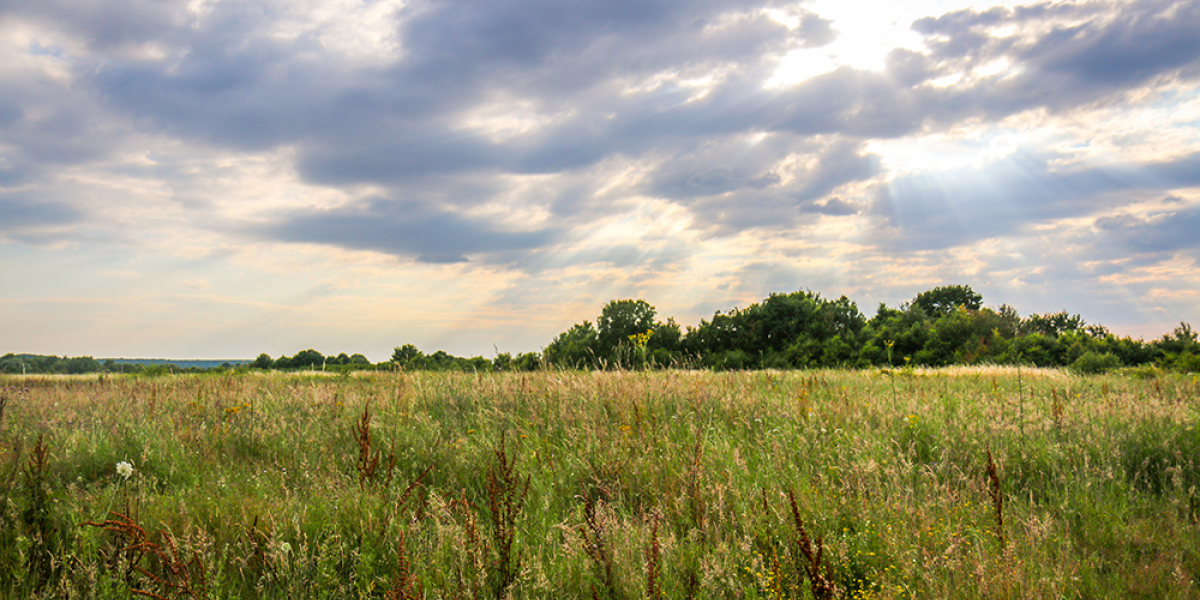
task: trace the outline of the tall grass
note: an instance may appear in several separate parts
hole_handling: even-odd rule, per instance
[[[5,401],[0,430],[0,598],[529,598],[1192,598],[1200,596],[1200,382],[1182,377],[1076,376],[1063,371],[990,369],[725,373],[693,372],[545,372],[522,374],[379,373],[344,377],[261,375],[134,377],[10,377],[0,382]],[[115,470],[121,460],[135,466],[128,480]]]

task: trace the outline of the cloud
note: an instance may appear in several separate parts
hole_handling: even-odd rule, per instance
[[[804,41],[801,46],[805,48],[812,48],[826,45],[834,41],[837,37],[837,33],[832,26],[832,22],[810,13],[803,15],[800,22],[799,30],[803,37]]]
[[[984,11],[967,10],[921,19],[913,23],[913,29],[925,36],[932,58],[919,69],[920,60],[906,55],[906,73],[924,73],[931,77],[970,73],[974,69],[1005,60],[1011,66],[979,78],[976,85],[962,85],[943,91],[940,102],[951,111],[942,113],[957,119],[973,114],[1004,115],[1039,107],[1061,111],[1132,91],[1163,76],[1194,80],[1200,72],[1200,42],[1194,34],[1194,25],[1200,18],[1200,1],[1141,0],[1136,2],[1040,3],[1009,9],[995,8]]]
[[[1060,219],[1092,215],[1129,201],[1124,193],[1157,192],[1200,185],[1200,153],[1144,164],[1065,168],[1054,168],[1053,155],[1019,152],[988,166],[963,168],[948,172],[919,173],[895,178],[879,192],[874,210],[883,217],[891,242],[902,248],[915,250],[944,249],[1016,232],[1029,225]]]
[[[670,199],[689,207],[698,226],[731,232],[749,228],[788,229],[809,214],[854,214],[854,206],[839,199],[825,199],[842,185],[866,181],[880,173],[877,157],[865,152],[860,142],[844,138],[812,139],[789,135],[760,135],[751,136],[728,136],[719,142],[711,141],[690,152],[682,153],[663,160],[641,188],[645,195]]]
[[[414,203],[376,198],[364,202],[328,210],[304,210],[285,215],[268,224],[250,228],[250,232],[264,238],[287,242],[324,244],[347,248],[376,251],[403,257],[414,257],[421,262],[438,263],[461,262],[468,260],[468,256],[537,248],[551,240],[553,233],[545,230],[525,231],[507,231],[498,229],[488,223]]]
[[[0,193],[0,229],[7,231],[17,231],[25,228],[68,223],[81,219],[82,213],[72,207],[61,203],[35,200],[25,194],[15,193]]]
[[[83,221],[85,214],[72,206],[59,202],[37,198],[21,192],[11,193],[0,192],[0,240],[7,239],[33,244],[38,244],[60,239],[62,236],[61,227]]]
[[[1159,212],[1142,216],[1129,214],[1099,218],[1093,223],[1097,238],[1095,242],[1096,247],[1105,249],[1116,254],[1137,253],[1173,253],[1180,250],[1195,250],[1200,248],[1200,207],[1191,206],[1173,212]]]

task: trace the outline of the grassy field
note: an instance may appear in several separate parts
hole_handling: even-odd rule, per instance
[[[1077,377],[1064,371],[996,369],[770,372],[546,372],[523,374],[380,373],[360,376],[266,375],[0,379],[0,598],[606,598],[1199,598],[1200,582],[1200,380],[1174,375]]]

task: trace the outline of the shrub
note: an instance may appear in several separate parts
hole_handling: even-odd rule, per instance
[[[1109,353],[1099,353],[1092,351],[1088,351],[1077,358],[1070,366],[1071,370],[1077,373],[1084,374],[1096,374],[1103,373],[1120,366],[1120,359],[1114,355]]]
[[[1169,358],[1165,363],[1173,370],[1185,373],[1195,373],[1200,372],[1200,355],[1185,353],[1181,353]]]

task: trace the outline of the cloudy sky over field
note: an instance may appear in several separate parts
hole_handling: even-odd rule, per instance
[[[641,297],[684,325],[774,293],[805,289],[854,299],[869,317],[882,301],[895,306],[938,284],[969,284],[991,305],[1012,304],[1024,315],[1066,309],[1122,334],[1155,339],[1182,321],[1200,321],[1200,1],[1061,2],[664,0],[189,0],[0,0],[0,352],[227,358],[316,350],[360,352],[381,361],[403,342],[465,356],[538,350],[574,322],[593,318],[610,298]]]

